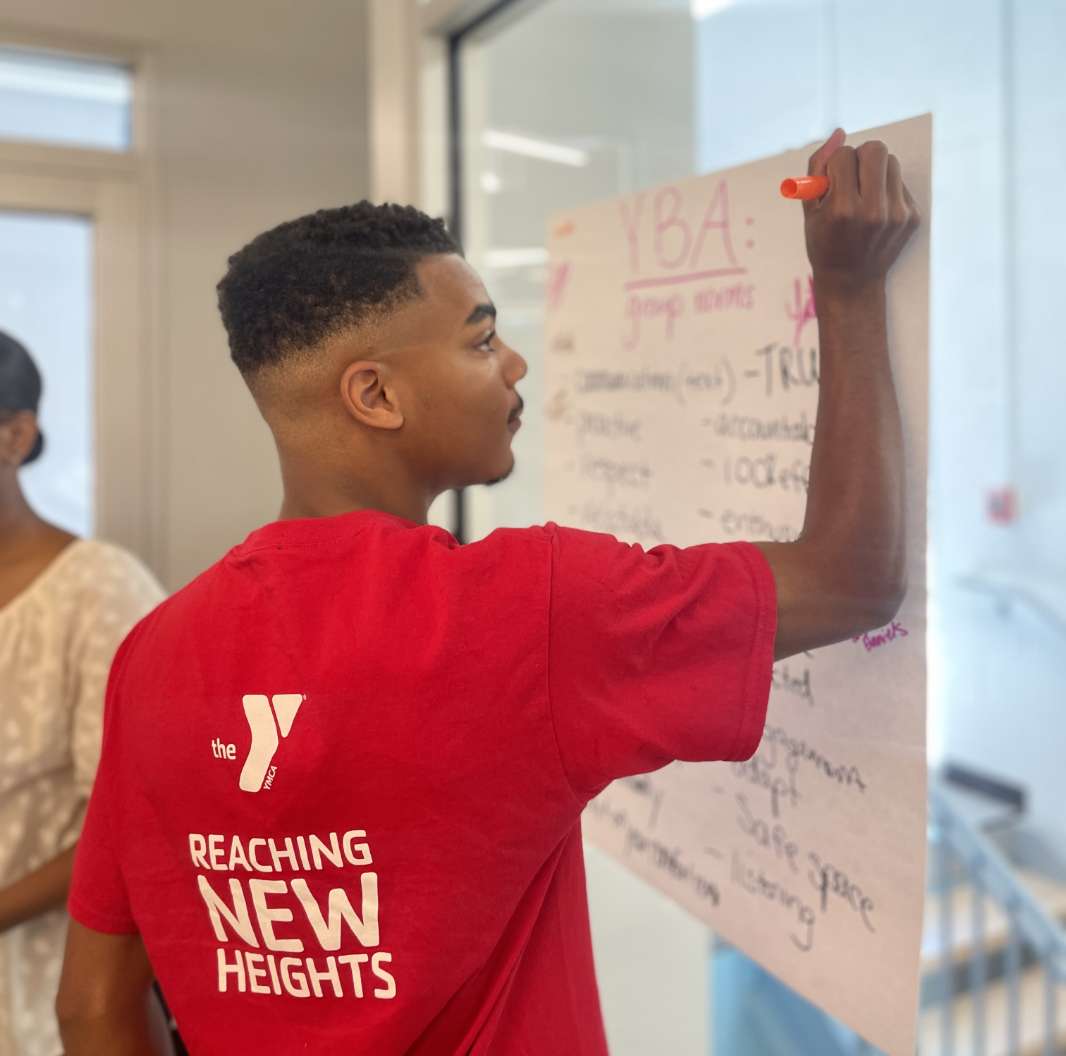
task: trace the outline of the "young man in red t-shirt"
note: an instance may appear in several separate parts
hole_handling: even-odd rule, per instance
[[[879,143],[846,149],[838,132],[811,159],[811,171],[830,175],[831,192],[805,213],[820,325],[822,380],[805,529],[796,543],[642,548],[556,525],[499,532],[465,547],[425,521],[431,500],[447,489],[507,476],[526,362],[497,335],[491,299],[442,226],[410,208],[362,205],[316,213],[263,234],[234,257],[218,291],[233,356],[276,440],[286,492],[279,520],[260,529],[142,622],[117,654],[109,689],[102,761],[79,850],[69,909],[73,918],[58,1009],[68,1056],[148,1053],[142,998],[154,974],[193,1054],[600,1056],[606,1052],[592,961],[580,834],[581,808],[611,780],[682,760],[746,759],[759,745],[774,658],[838,641],[891,619],[902,595],[904,566],[901,431],[887,352],[884,277],[918,220],[897,163]]]

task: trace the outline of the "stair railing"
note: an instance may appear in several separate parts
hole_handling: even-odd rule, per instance
[[[953,804],[949,789],[931,773],[929,797],[935,892],[939,900],[940,1000],[939,1048],[934,1056],[986,1056],[989,1042],[985,1000],[989,973],[989,961],[986,949],[986,900],[994,901],[1007,917],[1009,928],[1002,967],[1007,993],[1006,1039],[1011,1056],[1022,1052],[1022,1032],[1020,980],[1025,956],[1035,961],[1043,972],[1043,1056],[1059,1056],[1059,1030],[1058,987],[1066,981],[1066,931],[1022,882],[1010,862],[984,831]],[[952,892],[960,875],[974,893],[971,906],[973,947],[965,982],[970,990],[973,1021],[972,1046],[966,1053],[957,1051],[954,997],[958,989],[957,966],[953,951],[955,928]]]

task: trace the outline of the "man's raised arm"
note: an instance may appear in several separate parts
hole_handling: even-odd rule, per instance
[[[809,173],[829,176],[830,190],[819,202],[805,203],[807,248],[813,271],[820,343],[820,389],[805,522],[797,542],[758,544],[773,569],[778,593],[777,659],[837,642],[891,621],[900,606],[906,586],[904,462],[901,422],[888,352],[885,285],[887,273],[920,222],[914,201],[904,184],[898,160],[877,140],[854,149],[842,145],[843,133],[838,130],[810,159]]]

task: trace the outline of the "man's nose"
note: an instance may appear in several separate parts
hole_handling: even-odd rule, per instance
[[[512,360],[509,371],[509,375],[512,379],[511,384],[515,384],[523,379],[528,374],[528,363],[519,353],[512,349],[510,349]]]

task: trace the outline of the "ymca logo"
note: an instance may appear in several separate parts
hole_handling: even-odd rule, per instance
[[[275,768],[271,765],[281,739],[288,736],[298,711],[305,698],[303,694],[277,694],[268,699],[265,695],[252,694],[243,696],[243,707],[251,734],[251,745],[239,779],[240,790],[254,793],[271,784]]]

